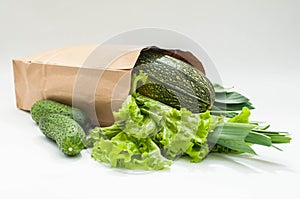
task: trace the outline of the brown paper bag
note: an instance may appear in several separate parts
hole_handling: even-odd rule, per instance
[[[136,62],[141,51],[153,48],[164,53],[189,63],[204,73],[205,72],[200,61],[189,52],[185,52],[180,50],[168,50],[155,47],[138,48],[128,51],[124,50],[119,46],[101,46],[87,45],[85,46],[75,46],[58,49],[45,52],[19,59],[14,59],[13,62],[15,89],[17,107],[28,112],[35,102],[42,99],[50,99],[77,107],[83,109],[91,119],[93,125],[109,126],[114,122],[113,111],[117,111],[130,92],[130,73]],[[125,52],[111,61],[112,58],[118,50]]]

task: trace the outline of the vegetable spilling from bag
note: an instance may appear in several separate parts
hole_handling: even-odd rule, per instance
[[[42,100],[33,105],[31,111],[32,117],[39,125],[43,133],[57,143],[61,151],[67,155],[78,155],[83,148],[92,147],[91,156],[97,161],[109,164],[115,168],[147,170],[159,170],[167,168],[177,159],[183,156],[189,157],[191,162],[200,162],[212,152],[225,153],[248,153],[257,155],[252,146],[255,144],[280,149],[274,144],[289,143],[291,139],[287,132],[269,131],[269,125],[249,121],[250,109],[254,109],[249,99],[239,93],[232,91],[217,84],[213,85],[204,74],[190,65],[182,61],[164,54],[154,49],[149,49],[142,52],[132,72],[131,91],[119,111],[114,113],[116,121],[111,127],[94,127],[89,131],[90,124],[88,119],[81,110],[49,100]],[[86,131],[87,136],[82,132]]]

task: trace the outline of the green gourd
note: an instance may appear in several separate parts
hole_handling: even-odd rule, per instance
[[[81,126],[74,120],[67,116],[58,114],[48,114],[40,119],[39,124],[39,126],[43,134],[47,137],[56,142],[60,150],[65,154],[69,156],[73,156],[78,155],[85,146],[84,142],[85,140],[85,133]]]
[[[45,100],[40,100],[35,103],[31,108],[30,112],[33,120],[38,124],[41,118],[49,114],[59,114],[67,116],[73,119],[81,125],[84,130],[88,130],[90,126],[90,121],[89,119],[84,112],[77,108],[72,107],[52,100],[44,99]]]
[[[143,95],[178,109],[185,108],[195,113],[204,112],[212,107],[215,98],[215,94],[213,85],[203,73],[189,64],[185,62],[162,53],[154,49],[151,49],[142,51],[132,71],[132,79],[142,73],[148,77],[146,82],[139,81],[134,92],[137,92]]]

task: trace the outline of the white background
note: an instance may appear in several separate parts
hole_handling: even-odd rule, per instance
[[[299,93],[300,57],[300,26],[299,1],[281,0],[180,1],[113,1],[82,1],[72,0],[30,1],[0,0],[0,133],[0,198],[118,198],[160,198],[165,197],[192,198],[299,198],[298,186],[299,182],[299,107],[300,97]],[[51,143],[41,134],[28,113],[18,110],[15,106],[15,100],[13,80],[12,59],[51,49],[69,45],[90,44],[98,44],[121,32],[143,27],[154,27],[174,30],[190,37],[204,48],[214,62],[226,85],[234,85],[236,90],[248,96],[256,107],[251,119],[266,121],[271,124],[273,129],[292,132],[292,144],[282,146],[283,152],[270,148],[255,147],[260,156],[234,156],[212,155],[199,164],[191,164],[185,161],[176,161],[169,171],[146,173],[128,173],[108,168],[92,160],[86,150],[78,158],[67,158],[60,153],[55,145]]]

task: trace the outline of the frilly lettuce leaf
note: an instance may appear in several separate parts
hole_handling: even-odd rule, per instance
[[[114,116],[118,119],[122,121],[124,121],[125,124],[122,130],[129,135],[138,138],[145,138],[153,136],[158,130],[155,121],[153,120],[149,117],[142,114],[137,104],[136,103],[135,98],[130,95],[129,95],[122,105],[121,109],[117,112],[114,113]]]
[[[118,168],[132,169],[145,170],[159,170],[164,169],[170,166],[173,162],[161,156],[160,150],[156,144],[149,138],[142,139],[138,139],[121,132],[110,140],[105,140],[104,138],[100,138],[100,140],[94,143],[92,154],[93,158],[98,161],[108,163],[113,167]]]
[[[99,161],[109,163],[113,167],[117,167],[133,169],[156,170],[166,168],[171,164],[173,160],[183,155],[188,155],[192,162],[198,162],[207,156],[209,151],[206,142],[206,138],[208,134],[210,125],[212,119],[208,111],[200,114],[194,114],[185,109],[178,110],[169,106],[136,93],[134,97],[129,95],[119,111],[114,113],[118,121],[110,127],[96,127],[90,132],[94,145],[92,152],[92,157]]]
[[[237,115],[232,118],[228,119],[228,122],[237,123],[249,123],[250,112],[249,108],[245,107],[243,107],[241,113]]]
[[[97,127],[90,131],[90,142],[93,143],[92,157],[98,161],[107,163],[114,167],[130,169],[157,170],[168,168],[172,163],[172,161],[184,155],[189,157],[192,162],[199,162],[206,157],[210,151],[226,153],[231,152],[257,154],[251,147],[252,144],[258,144],[271,147],[273,143],[287,143],[291,140],[287,134],[281,133],[274,133],[263,128],[259,128],[258,124],[249,122],[250,110],[246,107],[243,108],[239,115],[229,119],[222,116],[211,116],[209,111],[199,114],[195,114],[183,108],[178,110],[162,103],[136,93],[133,95],[129,95],[122,105],[119,111],[114,113],[115,117],[119,120],[109,127]]]
[[[163,155],[169,159],[173,160],[183,155],[187,155],[191,157],[191,161],[198,162],[204,158],[208,154],[207,145],[203,145],[206,141],[211,119],[209,111],[199,114],[194,114],[187,110],[183,108],[179,110],[176,109],[159,102],[143,96],[141,95],[137,95],[136,100],[140,107],[143,113],[148,115],[154,121],[156,121],[157,125],[162,128],[154,135],[153,140],[162,150]]]

